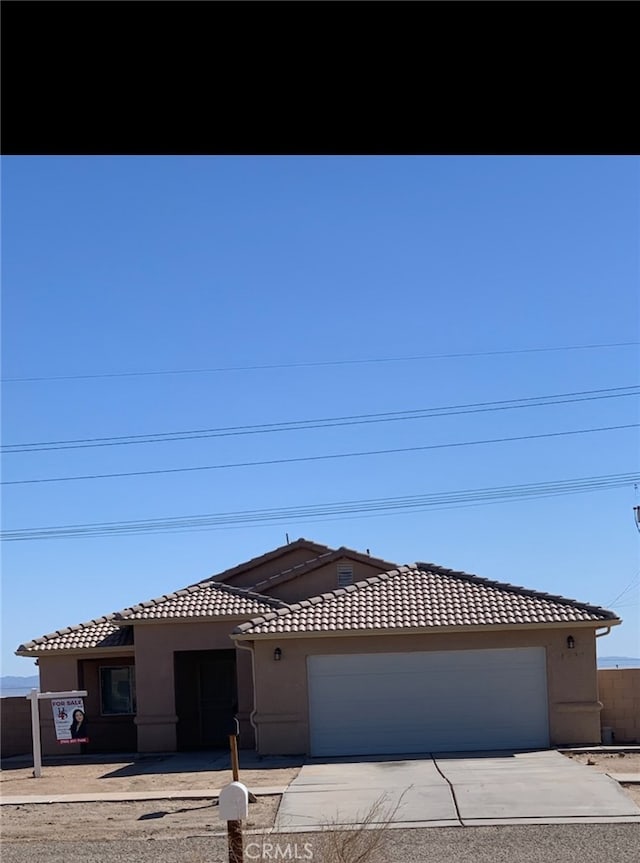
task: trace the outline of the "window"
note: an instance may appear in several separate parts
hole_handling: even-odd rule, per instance
[[[353,583],[353,565],[349,563],[345,564],[338,564],[337,568],[338,576],[338,587],[345,587]]]
[[[104,666],[100,668],[101,715],[135,714],[136,710],[135,681],[135,666]]]

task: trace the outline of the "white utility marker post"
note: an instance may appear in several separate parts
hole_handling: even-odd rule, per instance
[[[34,772],[34,777],[39,779],[42,775],[42,761],[40,731],[39,700],[44,699],[84,697],[88,695],[87,690],[75,691],[77,690],[58,692],[47,692],[41,693],[36,689],[32,689],[26,699],[31,701],[32,740],[33,744]]]
[[[221,820],[227,820],[228,834],[229,863],[244,863],[242,827],[242,821],[248,817],[248,810],[249,798],[248,789],[240,781],[234,781],[220,790],[219,799],[219,813]]]

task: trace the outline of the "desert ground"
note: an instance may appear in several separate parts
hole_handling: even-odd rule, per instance
[[[216,799],[205,793],[222,787],[232,780],[231,769],[202,769],[180,770],[181,763],[158,755],[130,761],[44,765],[42,778],[34,779],[32,767],[14,766],[0,772],[0,793],[3,798],[81,793],[122,792],[166,792],[171,798],[149,800],[69,803],[27,803],[2,805],[0,817],[3,841],[32,842],[53,841],[115,841],[121,839],[149,840],[212,836],[226,831],[226,823],[219,819]],[[285,786],[297,775],[300,765],[282,758],[258,768],[252,760],[250,769],[243,769],[241,760],[240,780],[257,793],[262,787]],[[614,753],[566,754],[570,758],[595,770],[608,773],[640,773],[640,752],[630,753]],[[273,825],[280,799],[276,794],[257,797],[257,802],[250,804],[249,818],[244,825],[245,830],[268,832]],[[640,785],[623,785],[626,791],[640,807]],[[203,791],[202,797],[188,799],[177,796],[182,792]]]

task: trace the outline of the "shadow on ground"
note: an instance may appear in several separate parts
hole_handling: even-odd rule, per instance
[[[148,754],[130,753],[53,756],[43,757],[43,767],[83,766],[105,764],[111,768],[115,765],[123,765],[103,774],[101,778],[124,778],[141,776],[198,773],[231,770],[230,752],[222,750],[213,750],[177,753],[156,753]],[[301,766],[305,759],[300,756],[261,756],[250,750],[240,750],[239,761],[241,770],[269,770]],[[18,756],[1,761],[1,771],[23,770],[33,765],[32,756]]]

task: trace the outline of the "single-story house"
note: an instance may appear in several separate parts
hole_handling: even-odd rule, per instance
[[[308,754],[318,756],[545,747],[601,741],[595,638],[621,622],[613,611],[426,563],[403,566],[343,547],[335,549],[304,539],[297,540],[176,592],[22,644],[16,654],[38,659],[42,691],[87,689],[85,703],[91,738],[84,751],[170,751],[225,746],[234,713],[239,717],[241,746],[266,754]],[[56,751],[52,719],[42,711],[43,752]]]

